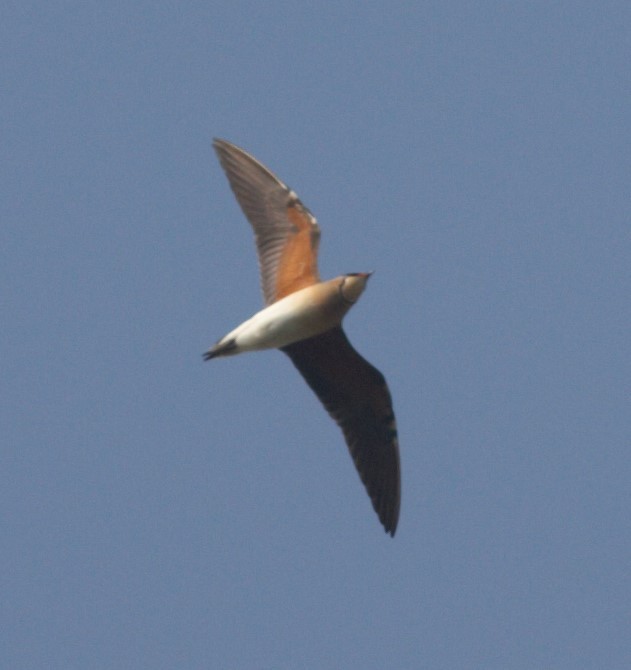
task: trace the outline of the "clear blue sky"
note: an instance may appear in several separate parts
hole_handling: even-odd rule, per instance
[[[342,2],[333,3],[259,2],[5,2],[0,23],[0,112],[1,446],[0,665],[9,669],[210,668],[621,670],[631,667],[630,393],[631,191],[630,6],[629,2]],[[394,397],[402,451],[404,499],[396,538],[385,536],[357,477],[339,432],[287,358],[275,351],[204,363],[200,353],[262,305],[252,236],[210,146],[215,135],[249,149],[295,189],[321,222],[321,275],[375,269],[368,289],[345,323],[356,348],[386,374]]]

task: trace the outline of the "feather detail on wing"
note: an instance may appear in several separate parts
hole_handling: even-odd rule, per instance
[[[318,282],[317,256],[320,232],[316,219],[302,203],[294,192],[251,155],[227,141],[216,139],[213,144],[231,187],[246,217],[254,230],[260,269],[262,289],[266,306],[296,291]]]
[[[374,508],[387,533],[394,536],[398,520],[400,504],[400,462],[396,426],[390,393],[383,375],[355,351],[341,328],[336,327],[320,335],[290,345],[282,349],[290,358],[329,413],[341,428],[355,465],[370,497]]]

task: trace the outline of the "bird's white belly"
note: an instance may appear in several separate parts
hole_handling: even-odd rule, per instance
[[[237,352],[259,350],[273,348],[280,348],[292,343],[321,333],[333,326],[328,317],[326,309],[308,294],[309,289],[305,289],[288,296],[257,313],[225,336],[218,344],[234,340]]]

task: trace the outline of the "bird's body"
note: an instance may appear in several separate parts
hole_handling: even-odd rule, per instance
[[[340,324],[343,318],[365,287],[369,273],[341,277],[307,287],[289,295],[258,312],[225,336],[205,355],[207,359],[222,356],[273,348],[282,348],[301,340],[307,339],[320,334]]]
[[[205,360],[276,347],[287,354],[335,421],[340,425],[357,469],[386,532],[394,535],[398,521],[400,501],[400,472],[397,433],[390,394],[383,375],[354,350],[341,328],[343,318],[365,289],[370,273],[351,273],[326,281],[320,281],[317,269],[317,254],[320,232],[317,221],[293,191],[248,153],[225,140],[215,140],[214,146],[237,200],[254,229],[266,307],[219,340],[204,356]]]

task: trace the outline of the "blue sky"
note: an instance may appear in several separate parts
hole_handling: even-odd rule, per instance
[[[621,669],[631,667],[630,398],[630,198],[631,150],[629,8],[628,2],[342,2],[335,3],[91,2],[5,3],[0,28],[1,203],[0,251],[2,380],[0,385],[2,578],[0,653],[6,668],[348,668]],[[337,429],[287,359],[276,351],[202,363],[202,351],[262,306],[253,239],[211,148],[212,136],[228,138],[254,154],[296,190],[321,223],[321,275],[376,270],[367,290],[344,326],[357,349],[386,375],[394,398],[402,450],[403,494],[400,525],[394,540],[382,533]]]

